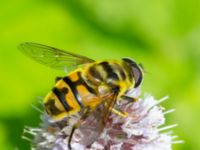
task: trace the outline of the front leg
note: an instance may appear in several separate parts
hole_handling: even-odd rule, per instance
[[[115,105],[114,108],[111,108],[112,113],[114,113],[122,117],[128,117],[128,113],[120,109],[119,106]],[[132,97],[125,95],[123,95],[119,98],[122,100],[126,101],[128,103],[126,104],[132,103],[138,101],[138,98]]]
[[[125,95],[123,95],[119,98],[126,101],[129,103],[136,102],[138,101],[138,98],[132,97]]]

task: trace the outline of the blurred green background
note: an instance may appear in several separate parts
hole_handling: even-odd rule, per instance
[[[0,65],[1,71],[0,75],[1,79],[0,93],[1,97],[0,106],[0,149],[7,150],[19,149],[26,150],[30,149],[28,142],[21,139],[22,132],[25,125],[33,126],[37,126],[39,122],[39,113],[29,106],[37,101],[37,96],[44,96],[54,86],[54,77],[66,75],[61,71],[56,71],[41,65],[31,60],[20,53],[17,48],[20,43],[28,41],[41,43],[64,49],[90,57],[94,59],[119,59],[123,57],[132,57],[138,62],[142,62],[148,72],[145,77],[141,91],[150,93],[159,99],[169,94],[170,99],[161,104],[168,109],[176,108],[176,112],[166,116],[168,125],[176,123],[180,125],[173,131],[186,143],[173,145],[173,150],[195,150],[200,149],[200,131],[199,127],[200,119],[200,99],[199,99],[200,87],[200,0],[194,0],[123,0],[59,0],[55,1],[47,0],[6,0],[2,0],[0,7]]]

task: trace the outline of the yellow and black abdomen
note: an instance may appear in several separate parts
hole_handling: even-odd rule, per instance
[[[78,69],[69,74],[69,75],[59,80],[56,84],[52,90],[46,97],[44,101],[44,106],[45,104],[46,111],[49,115],[53,117],[54,120],[60,120],[69,115],[75,114],[75,113],[80,111],[80,110],[86,106],[91,105],[92,105],[92,103],[96,103],[96,101],[98,101],[93,88],[89,87],[83,79],[81,75],[82,70]],[[93,104],[93,105],[97,105],[95,104]]]
[[[74,95],[69,85],[64,82],[62,78],[61,80],[58,81],[52,90],[45,98],[44,103],[46,111],[54,120],[60,120],[67,116],[72,114],[80,110],[80,107],[76,100]]]

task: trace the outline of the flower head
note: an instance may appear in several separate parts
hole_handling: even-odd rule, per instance
[[[159,104],[166,99],[168,98],[166,97],[160,100],[156,100],[153,96],[147,94],[142,98],[140,98],[140,88],[134,89],[128,93],[128,96],[138,97],[138,101],[133,103],[128,103],[123,101],[117,100],[116,105],[122,110],[128,113],[128,117],[122,117],[111,112],[105,126],[103,130],[94,143],[87,147],[82,139],[87,138],[91,138],[88,129],[88,134],[79,129],[77,129],[72,139],[72,149],[83,150],[85,149],[90,150],[103,150],[107,149],[116,150],[172,150],[172,144],[174,141],[175,136],[172,136],[173,132],[162,132],[177,125],[166,126],[161,128],[165,123],[165,114],[173,111],[174,110],[165,111],[165,109]],[[28,128],[24,131],[33,135],[32,146],[32,150],[68,150],[68,139],[71,132],[73,125],[81,118],[79,113],[68,117],[58,122],[54,122],[48,115],[44,113],[41,117],[42,121],[39,128]],[[86,123],[90,121],[88,119]],[[178,143],[182,141],[177,141]]]

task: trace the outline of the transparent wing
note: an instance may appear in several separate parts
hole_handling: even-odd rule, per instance
[[[66,51],[61,50],[56,48],[40,44],[28,42],[27,42],[19,45],[19,49],[26,55],[36,61],[40,63],[55,69],[70,70],[75,68],[79,65],[93,62],[95,61],[91,59],[84,56],[83,56]]]
[[[81,124],[78,129],[80,129],[79,130],[83,136],[82,140],[81,138],[79,142],[79,143],[84,144],[82,145],[88,146],[95,142],[99,137],[101,133],[102,133],[107,121],[110,114],[110,108],[114,108],[113,107],[116,101],[117,95],[118,94],[113,94],[111,97],[107,98],[100,104],[85,118],[83,118],[84,120]]]

